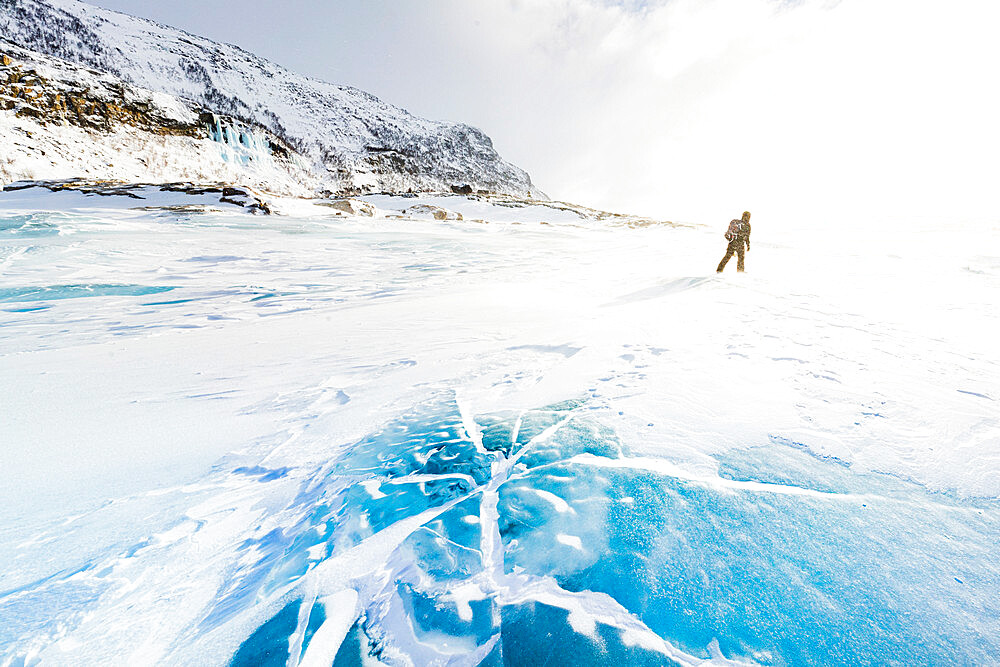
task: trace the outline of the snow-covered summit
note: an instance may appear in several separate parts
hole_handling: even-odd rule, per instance
[[[463,124],[424,120],[356,89],[301,76],[232,45],[221,44],[170,27],[71,0],[0,0],[0,35],[21,46],[105,72],[109,72],[134,85],[182,98],[210,111],[263,126],[307,157],[327,188],[337,191],[447,190],[457,185],[522,196],[543,197],[525,172],[501,158],[484,132]]]

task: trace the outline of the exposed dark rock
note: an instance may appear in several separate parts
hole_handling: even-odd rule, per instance
[[[31,117],[43,123],[58,123],[65,122],[85,128],[109,131],[120,125],[130,125],[159,135],[205,136],[204,130],[196,123],[186,123],[163,113],[148,99],[137,99],[136,90],[109,77],[88,80],[66,76],[54,79],[41,73],[22,58],[17,61],[5,54],[0,63],[0,110],[13,110],[18,116]]]
[[[2,191],[15,191],[33,188],[43,188],[52,192],[71,191],[103,197],[125,197],[138,200],[145,200],[149,195],[149,191],[174,192],[194,196],[201,196],[207,194],[220,194],[219,203],[237,206],[248,212],[259,214],[272,214],[270,205],[258,195],[245,189],[211,185],[205,186],[188,183],[174,183],[155,185],[81,179],[68,179],[64,180],[20,181],[5,186]],[[177,209],[179,205],[172,205],[165,208]],[[181,204],[180,208],[192,208]],[[142,208],[163,208],[158,206]]]
[[[20,181],[8,184],[3,187],[3,191],[8,192],[17,191],[31,188],[37,186],[37,183],[30,181]]]
[[[184,192],[188,194],[197,195],[212,193],[222,193],[224,188],[213,186],[197,186],[191,183],[172,183],[159,185],[162,191]]]
[[[291,154],[288,148],[284,147],[272,140],[269,140],[269,150],[273,156],[283,159],[289,159]]]

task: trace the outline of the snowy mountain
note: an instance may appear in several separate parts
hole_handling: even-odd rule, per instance
[[[176,29],[71,0],[0,0],[0,35],[19,46],[111,74],[131,85],[183,99],[189,108],[211,112],[251,126],[259,126],[306,158],[307,165],[327,190],[350,193],[375,191],[444,190],[467,184],[476,189],[543,198],[525,172],[501,158],[484,132],[463,124],[424,120],[362,91],[301,76],[236,47],[217,43]]]
[[[323,184],[310,168],[309,161],[264,127],[203,111],[200,107],[172,96],[131,85],[116,77],[18,47],[0,39],[0,180],[0,185],[21,180],[39,181],[75,178],[97,185],[100,181],[220,184],[240,185],[285,195],[309,196]]]

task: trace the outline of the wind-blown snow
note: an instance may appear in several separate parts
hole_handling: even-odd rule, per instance
[[[278,216],[143,210],[35,189],[0,193],[0,389],[3,393],[0,506],[0,651],[9,664],[261,664],[267,651],[282,664],[356,663],[369,652],[385,664],[572,663],[987,664],[1000,660],[1000,567],[992,556],[1000,539],[1000,359],[995,346],[1000,266],[996,225],[921,229],[862,239],[769,234],[765,220],[757,222],[746,275],[712,272],[725,246],[719,229],[657,225],[628,229],[560,208],[458,197],[369,197],[375,216],[353,218],[312,202],[274,201]],[[463,221],[427,221],[405,212],[419,203],[463,214]]]

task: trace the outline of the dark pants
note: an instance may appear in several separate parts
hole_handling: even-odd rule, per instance
[[[745,258],[745,243],[741,240],[735,240],[729,243],[725,256],[722,259],[718,266],[717,271],[721,273],[730,259],[731,259],[734,253],[738,255],[737,268],[737,272],[743,272],[745,268],[744,262]]]

